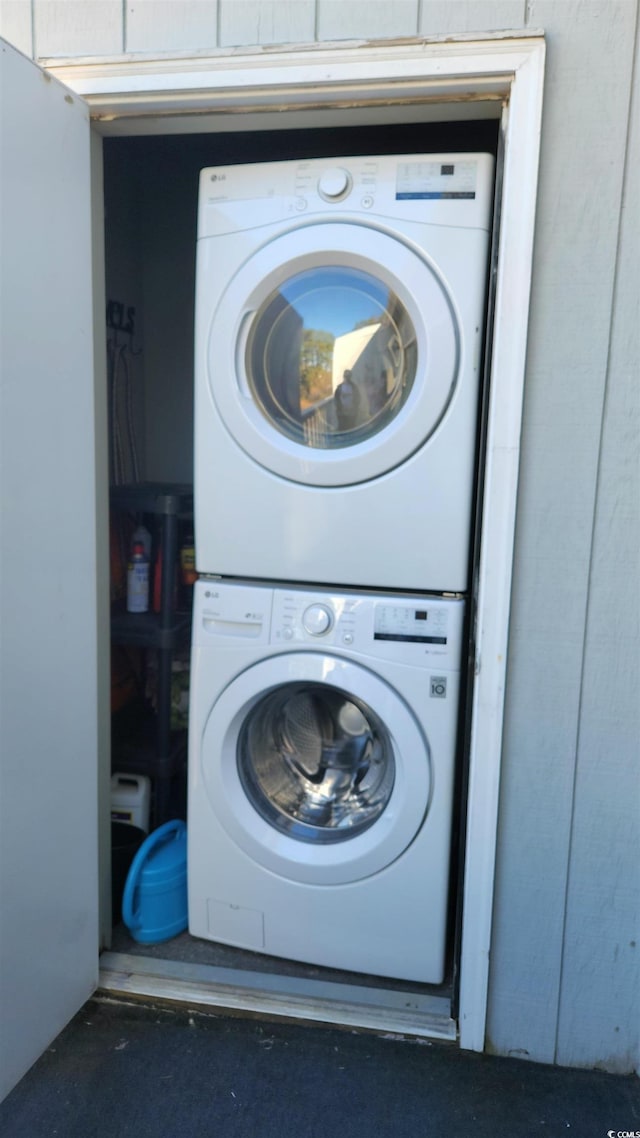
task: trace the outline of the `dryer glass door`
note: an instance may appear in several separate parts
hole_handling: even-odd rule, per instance
[[[265,299],[253,321],[247,347],[245,364],[251,389],[265,417],[286,436],[303,445],[322,449],[354,446],[383,430],[399,412],[411,391],[416,375],[416,329],[404,303],[388,285],[370,274],[350,267],[319,267],[298,273],[286,280]]]
[[[462,343],[457,314],[439,270],[413,245],[371,226],[317,223],[277,236],[242,261],[224,284],[217,281],[214,253],[202,251],[201,312],[212,306],[206,351],[209,390],[220,417],[233,439],[253,461],[285,479],[312,486],[343,486],[369,481],[407,461],[435,433],[455,393],[459,377]]]

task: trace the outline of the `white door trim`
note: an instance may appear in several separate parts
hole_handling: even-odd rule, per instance
[[[514,34],[475,40],[469,38],[313,46],[285,51],[265,49],[209,55],[50,62],[50,71],[88,101],[94,123],[102,133],[127,134],[202,129],[251,129],[300,125],[300,114],[327,113],[337,125],[345,108],[359,110],[375,123],[379,108],[395,108],[399,120],[409,107],[437,105],[446,115],[448,106],[465,102],[503,105],[504,175],[500,222],[479,583],[476,673],[472,720],[462,935],[459,1033],[462,1048],[484,1049],[503,714],[520,439],[542,105],[545,45],[540,34],[520,38]]]
[[[295,124],[296,113],[304,112],[311,117],[323,110],[341,116],[355,108],[400,108],[403,117],[409,107],[465,103],[469,109],[463,117],[478,117],[469,108],[479,101],[485,107],[508,100],[516,77],[532,76],[531,63],[539,57],[544,61],[544,42],[539,34],[522,38],[498,34],[479,41],[466,37],[447,40],[326,44],[281,50],[266,48],[221,51],[214,55],[136,56],[97,59],[39,60],[44,67],[88,102],[93,122],[105,134],[167,133],[213,129],[273,129]]]

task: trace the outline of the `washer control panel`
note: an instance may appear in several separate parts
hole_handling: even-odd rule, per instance
[[[374,613],[374,640],[383,641],[447,645],[448,612],[441,607],[425,603],[409,605],[402,603],[376,605]]]
[[[463,599],[423,595],[345,592],[339,593],[327,588],[310,590],[302,586],[274,586],[201,577],[194,589],[193,645],[200,647],[254,651],[259,644],[281,651],[302,649],[325,652],[330,649],[358,657],[393,661],[418,666],[438,663],[438,669],[459,669],[463,639],[465,603]]]
[[[459,658],[464,609],[463,600],[434,597],[390,597],[383,594],[333,593],[328,591],[317,594],[293,587],[274,589],[270,640],[271,644],[290,647],[305,646],[316,649],[332,647],[371,657],[417,663],[438,658],[446,668]]]

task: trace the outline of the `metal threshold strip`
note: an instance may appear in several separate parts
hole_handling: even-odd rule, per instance
[[[99,990],[110,995],[146,997],[210,1010],[217,1009],[293,1019],[377,1032],[453,1042],[457,1036],[455,1021],[450,1016],[450,1001],[444,997],[357,986],[172,961],[106,951],[100,958]]]

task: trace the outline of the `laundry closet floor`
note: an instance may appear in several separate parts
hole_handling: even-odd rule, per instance
[[[111,950],[103,953],[100,962],[100,990],[123,999],[129,996],[168,1001],[217,1011],[235,1011],[267,1017],[286,1018],[445,1040],[456,1039],[456,1024],[451,1015],[450,987],[434,988],[430,986],[307,965],[243,950],[195,938],[186,933],[160,945],[147,946],[134,943],[123,924],[114,929]]]
[[[186,932],[162,944],[152,945],[140,945],[130,937],[125,926],[121,924],[113,929],[111,951],[154,959],[213,966],[217,968],[240,970],[255,973],[276,974],[310,980],[321,980],[338,984],[359,985],[369,988],[392,989],[409,993],[442,995],[444,988],[435,988],[428,985],[316,966],[266,955],[193,937]]]
[[[451,1045],[419,1043],[285,1023],[259,1023],[249,1020],[92,1000],[82,1009],[0,1107],[0,1129],[4,1138],[179,1138],[291,1138],[419,1138],[442,1135],[448,1138],[558,1138],[565,1135],[596,1138],[636,1127],[640,1111],[640,1083],[635,1079],[463,1052]]]

